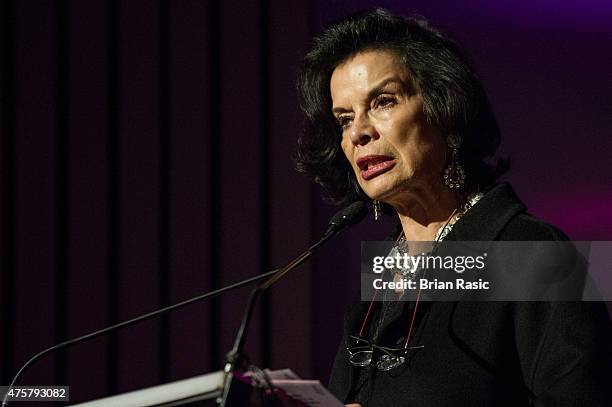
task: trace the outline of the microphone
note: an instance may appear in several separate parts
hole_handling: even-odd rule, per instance
[[[367,208],[363,202],[357,201],[334,214],[329,223],[327,230],[321,239],[283,268],[270,271],[210,292],[196,296],[180,302],[136,317],[60,343],[45,349],[32,357],[18,370],[2,398],[1,407],[8,405],[8,395],[10,390],[21,376],[32,364],[50,353],[93,339],[110,332],[142,322],[205,299],[215,297],[223,293],[254,282],[266,280],[255,289],[256,293],[263,290],[277,281],[289,271],[302,263],[311,256],[314,250],[336,235],[347,229],[362,220],[367,212]],[[250,310],[255,298],[251,298],[241,329],[241,333],[237,339],[234,351],[239,353],[243,342],[242,336],[245,332],[250,316]]]
[[[340,233],[360,222],[366,215],[368,211],[367,207],[363,201],[356,201],[338,212],[332,217],[328,224],[328,227],[325,233],[325,236],[329,234],[335,235]]]

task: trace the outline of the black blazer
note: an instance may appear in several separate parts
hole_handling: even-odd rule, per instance
[[[372,367],[357,368],[348,363],[346,348],[347,336],[358,332],[369,303],[357,302],[346,315],[344,335],[335,360],[329,388],[344,403],[359,401],[364,407],[411,406],[607,406],[612,404],[612,327],[604,303],[590,302],[440,302],[419,304],[416,330],[410,344],[425,345],[423,349],[413,352],[407,365],[383,373]],[[567,240],[561,231],[527,214],[526,208],[508,184],[500,184],[493,188],[467,213],[459,220],[445,240],[479,240],[534,241]],[[386,313],[379,343],[390,346],[403,341],[414,304],[397,302]],[[372,316],[378,318],[379,309]]]

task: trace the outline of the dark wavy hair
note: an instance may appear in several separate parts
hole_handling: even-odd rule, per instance
[[[384,9],[375,9],[357,13],[331,25],[315,38],[310,51],[306,54],[298,80],[298,91],[301,109],[305,115],[305,129],[298,141],[296,164],[298,171],[310,177],[323,188],[325,197],[335,204],[344,205],[359,199],[364,200],[368,199],[359,186],[353,171],[340,146],[341,130],[333,116],[330,83],[332,73],[336,67],[359,52],[370,50],[386,50],[394,53],[403,61],[416,89],[421,93],[424,113],[428,122],[447,136],[459,137],[461,141],[460,161],[466,172],[465,192],[492,184],[508,167],[507,160],[488,161],[495,153],[500,143],[500,131],[482,86],[457,45],[428,25],[427,21],[419,17],[407,18],[395,15]]]

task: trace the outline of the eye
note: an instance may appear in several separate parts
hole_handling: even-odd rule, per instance
[[[376,97],[373,102],[373,108],[376,109],[381,109],[388,108],[392,107],[397,104],[397,100],[396,100],[395,96],[388,94],[383,94]]]
[[[339,116],[336,118],[337,122],[342,129],[344,130],[350,126],[353,120],[354,119],[350,116],[346,115],[341,115],[343,116]]]

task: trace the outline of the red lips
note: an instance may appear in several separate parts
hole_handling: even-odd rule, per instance
[[[356,162],[357,166],[361,169],[361,177],[365,180],[369,180],[389,170],[395,166],[396,162],[395,158],[390,156],[376,155],[369,155],[358,158]]]

